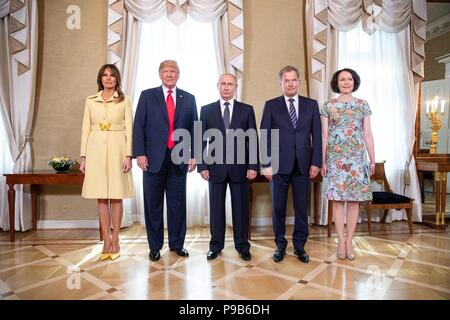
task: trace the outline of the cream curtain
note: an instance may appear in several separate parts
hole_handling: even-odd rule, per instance
[[[16,4],[18,6],[10,6],[9,13],[5,15],[7,11],[5,2],[0,3],[0,11],[3,16],[0,20],[1,47],[0,62],[0,104],[7,134],[11,156],[14,162],[13,171],[17,173],[32,170],[31,134],[35,95],[35,83],[37,63],[37,37],[38,33],[37,8],[37,0],[27,0]],[[16,211],[15,230],[26,230],[31,228],[31,202],[28,188],[17,184],[16,189]],[[6,213],[2,212],[0,223],[0,227],[5,230],[9,230],[9,220]]]
[[[408,107],[407,111],[413,117],[407,117],[405,121],[413,121],[407,124],[406,128],[414,128],[415,114],[417,107],[417,82],[423,78],[424,72],[423,68],[426,18],[426,2],[418,0],[307,0],[306,7],[306,25],[308,62],[309,94],[322,105],[327,100],[333,97],[329,85],[333,72],[337,70],[339,46],[339,33],[351,30],[360,23],[364,32],[370,35],[379,30],[396,33],[409,29],[408,36],[402,43],[403,50],[402,55],[407,60],[408,70],[403,79],[407,84],[409,91]],[[414,159],[410,163],[408,170],[412,178],[411,185],[406,188],[406,194],[416,199],[420,199],[418,191],[418,182]],[[402,175],[397,168],[387,174],[391,177],[391,184],[399,187],[402,183]],[[327,224],[327,204],[323,200],[320,204],[320,224]],[[415,221],[421,221],[421,206],[417,200],[413,210]],[[412,153],[412,145],[402,145],[406,150],[406,155],[402,162],[409,160]],[[393,191],[403,193],[403,188],[398,187]],[[375,141],[375,152],[377,155],[377,141]],[[414,136],[414,132],[407,132],[408,135]]]
[[[217,67],[220,73],[226,72],[236,75],[238,83],[237,99],[241,99],[243,90],[243,54],[244,50],[243,43],[243,23],[242,0],[124,0],[122,8],[119,2],[110,1],[108,19],[108,62],[116,64],[121,70],[123,79],[123,87],[125,94],[132,96],[135,90],[134,85],[136,81],[136,70],[138,63],[139,42],[142,24],[154,22],[162,16],[167,14],[167,19],[177,26],[183,23],[188,15],[199,22],[212,22],[215,36],[215,46],[217,61]],[[134,184],[136,192],[136,198],[124,200],[124,213],[123,226],[129,225],[135,221],[143,221],[141,214],[144,210],[142,190],[142,174],[133,169]],[[187,202],[192,204],[199,203],[207,203],[207,192],[187,193]],[[198,182],[191,173],[188,177],[188,185]],[[204,216],[203,207],[200,211],[197,206],[194,215]],[[192,219],[188,221],[200,221],[203,219]],[[227,211],[230,211],[229,204],[227,204]],[[193,199],[200,195],[200,199]]]

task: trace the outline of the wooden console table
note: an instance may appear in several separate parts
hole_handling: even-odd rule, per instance
[[[62,185],[69,184],[82,185],[84,178],[84,174],[77,172],[72,172],[60,174],[49,171],[35,171],[31,172],[7,174],[4,174],[8,188],[9,219],[10,223],[10,241],[15,242],[15,191],[14,186],[17,184],[29,184],[31,191],[32,213],[32,229],[34,232],[37,228],[37,196],[39,192],[39,185]]]
[[[422,219],[422,223],[436,229],[445,230],[446,226],[445,219],[446,197],[447,173],[450,172],[450,155],[437,154],[433,155],[420,155],[416,156],[416,167],[418,172],[433,172],[435,184],[435,216],[427,215],[423,215]]]

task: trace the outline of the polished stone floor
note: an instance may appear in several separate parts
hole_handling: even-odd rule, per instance
[[[374,223],[372,236],[368,236],[366,223],[358,225],[354,243],[357,258],[353,261],[336,259],[337,237],[326,238],[326,226],[310,226],[310,236],[306,247],[311,259],[308,264],[303,264],[294,255],[290,239],[286,258],[280,263],[274,263],[271,258],[274,247],[272,228],[254,228],[251,243],[252,260],[247,262],[241,260],[233,247],[231,230],[227,229],[226,249],[216,260],[207,261],[206,254],[208,250],[209,227],[189,228],[185,246],[190,252],[190,258],[181,258],[163,246],[161,261],[149,262],[145,228],[137,224],[121,230],[121,257],[114,261],[97,261],[103,244],[98,241],[98,230],[43,230],[35,232],[16,233],[18,240],[13,244],[8,242],[8,232],[0,232],[0,299],[225,299],[230,300],[265,299],[388,299],[450,299],[450,231],[441,232],[419,224],[414,224],[415,234],[409,235],[407,222],[396,222],[391,224]]]

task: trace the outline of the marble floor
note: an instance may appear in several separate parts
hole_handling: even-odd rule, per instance
[[[189,258],[182,258],[168,250],[167,243],[163,248],[161,261],[149,262],[145,228],[137,224],[121,230],[121,257],[114,261],[97,261],[103,244],[98,241],[98,230],[40,230],[36,232],[17,233],[17,241],[13,244],[8,242],[8,232],[0,232],[0,299],[10,300],[25,299],[29,300],[46,299],[155,299],[246,300],[349,299],[413,299],[450,300],[450,232],[435,230],[420,224],[414,224],[415,234],[409,235],[407,222],[396,222],[391,224],[374,223],[372,236],[368,236],[366,223],[358,225],[354,241],[357,257],[354,261],[336,259],[337,237],[327,238],[325,226],[310,226],[310,236],[306,248],[311,258],[309,264],[303,264],[294,256],[290,238],[286,258],[280,263],[274,263],[271,258],[274,247],[272,228],[253,228],[251,244],[252,260],[247,262],[240,259],[233,246],[231,230],[227,229],[225,250],[215,260],[207,261],[206,254],[208,250],[209,227],[189,228],[185,246],[190,254]]]

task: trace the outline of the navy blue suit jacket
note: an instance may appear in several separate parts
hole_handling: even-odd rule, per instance
[[[294,161],[297,156],[298,162],[298,168],[302,174],[308,174],[311,165],[321,167],[322,150],[321,123],[319,110],[317,101],[303,96],[299,96],[299,110],[298,125],[295,129],[291,121],[284,96],[281,96],[268,101],[265,104],[260,129],[268,129],[268,156],[275,156],[271,154],[271,140],[270,129],[279,129],[279,167],[278,174],[291,174],[294,166]],[[262,164],[263,167],[270,167],[272,163]]]
[[[253,170],[258,171],[259,167],[258,160],[258,145],[257,130],[255,116],[252,106],[234,100],[231,120],[229,129],[241,129],[245,132],[249,129],[253,129],[256,135],[256,140],[252,146],[249,145],[250,139],[245,137],[245,163],[238,165],[237,158],[237,152],[238,148],[236,138],[234,138],[233,148],[234,152],[234,160],[233,164],[226,164],[226,134],[219,100],[201,108],[200,117],[202,124],[202,134],[209,129],[219,129],[224,139],[223,150],[224,159],[222,164],[213,163],[208,165],[203,157],[202,163],[197,165],[198,172],[205,170],[209,170],[210,181],[218,183],[224,181],[228,175],[233,182],[242,182],[246,181],[247,170]],[[250,147],[254,148],[256,158],[253,164],[250,164]],[[207,142],[203,141],[203,150],[206,150]]]
[[[133,131],[133,156],[147,156],[149,164],[149,172],[154,173],[158,172],[161,168],[167,149],[167,141],[169,133],[169,127],[167,110],[162,86],[149,89],[142,91],[136,110]],[[198,120],[195,97],[191,94],[178,88],[176,90],[176,104],[174,124],[174,130],[182,128],[188,130],[191,135],[191,154],[190,158],[194,158],[193,154],[194,122]],[[182,172],[187,172],[188,163],[183,163],[179,165]]]

